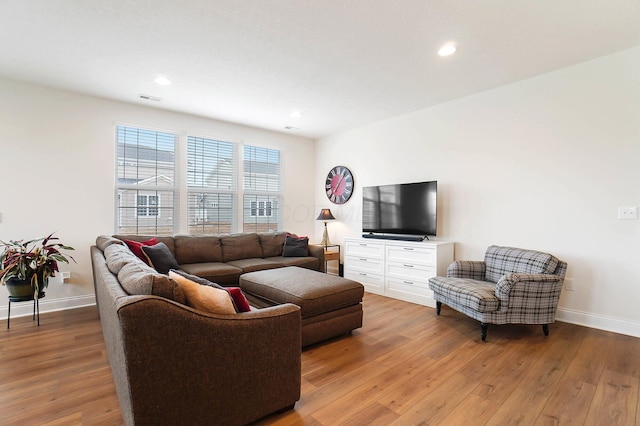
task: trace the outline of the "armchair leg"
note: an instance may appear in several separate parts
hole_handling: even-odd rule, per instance
[[[438,302],[437,300],[436,305],[436,314],[439,316],[441,312],[442,302]]]
[[[482,341],[486,341],[486,337],[489,324],[487,323],[481,323],[481,339]]]
[[[548,324],[543,324],[542,326],[543,332],[545,336],[549,336],[549,331]]]

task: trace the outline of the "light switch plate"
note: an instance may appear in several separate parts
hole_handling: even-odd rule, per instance
[[[623,220],[634,220],[638,219],[638,208],[636,207],[619,207],[618,210],[618,219]]]

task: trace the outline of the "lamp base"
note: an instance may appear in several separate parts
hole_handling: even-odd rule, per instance
[[[329,238],[327,228],[327,222],[325,222],[324,225],[325,225],[324,229],[323,238],[321,244],[322,245],[326,246],[325,247],[331,244]]]

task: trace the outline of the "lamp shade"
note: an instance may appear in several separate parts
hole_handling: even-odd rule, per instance
[[[330,220],[334,220],[335,218],[331,212],[330,209],[321,209],[321,211],[319,215],[316,219],[317,220],[323,220],[325,221]]]

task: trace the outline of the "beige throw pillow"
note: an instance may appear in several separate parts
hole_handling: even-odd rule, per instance
[[[218,314],[234,314],[236,313],[231,296],[226,290],[220,289],[213,287],[201,285],[178,274],[169,270],[169,276],[178,283],[185,296],[187,305],[196,309],[207,312]]]

